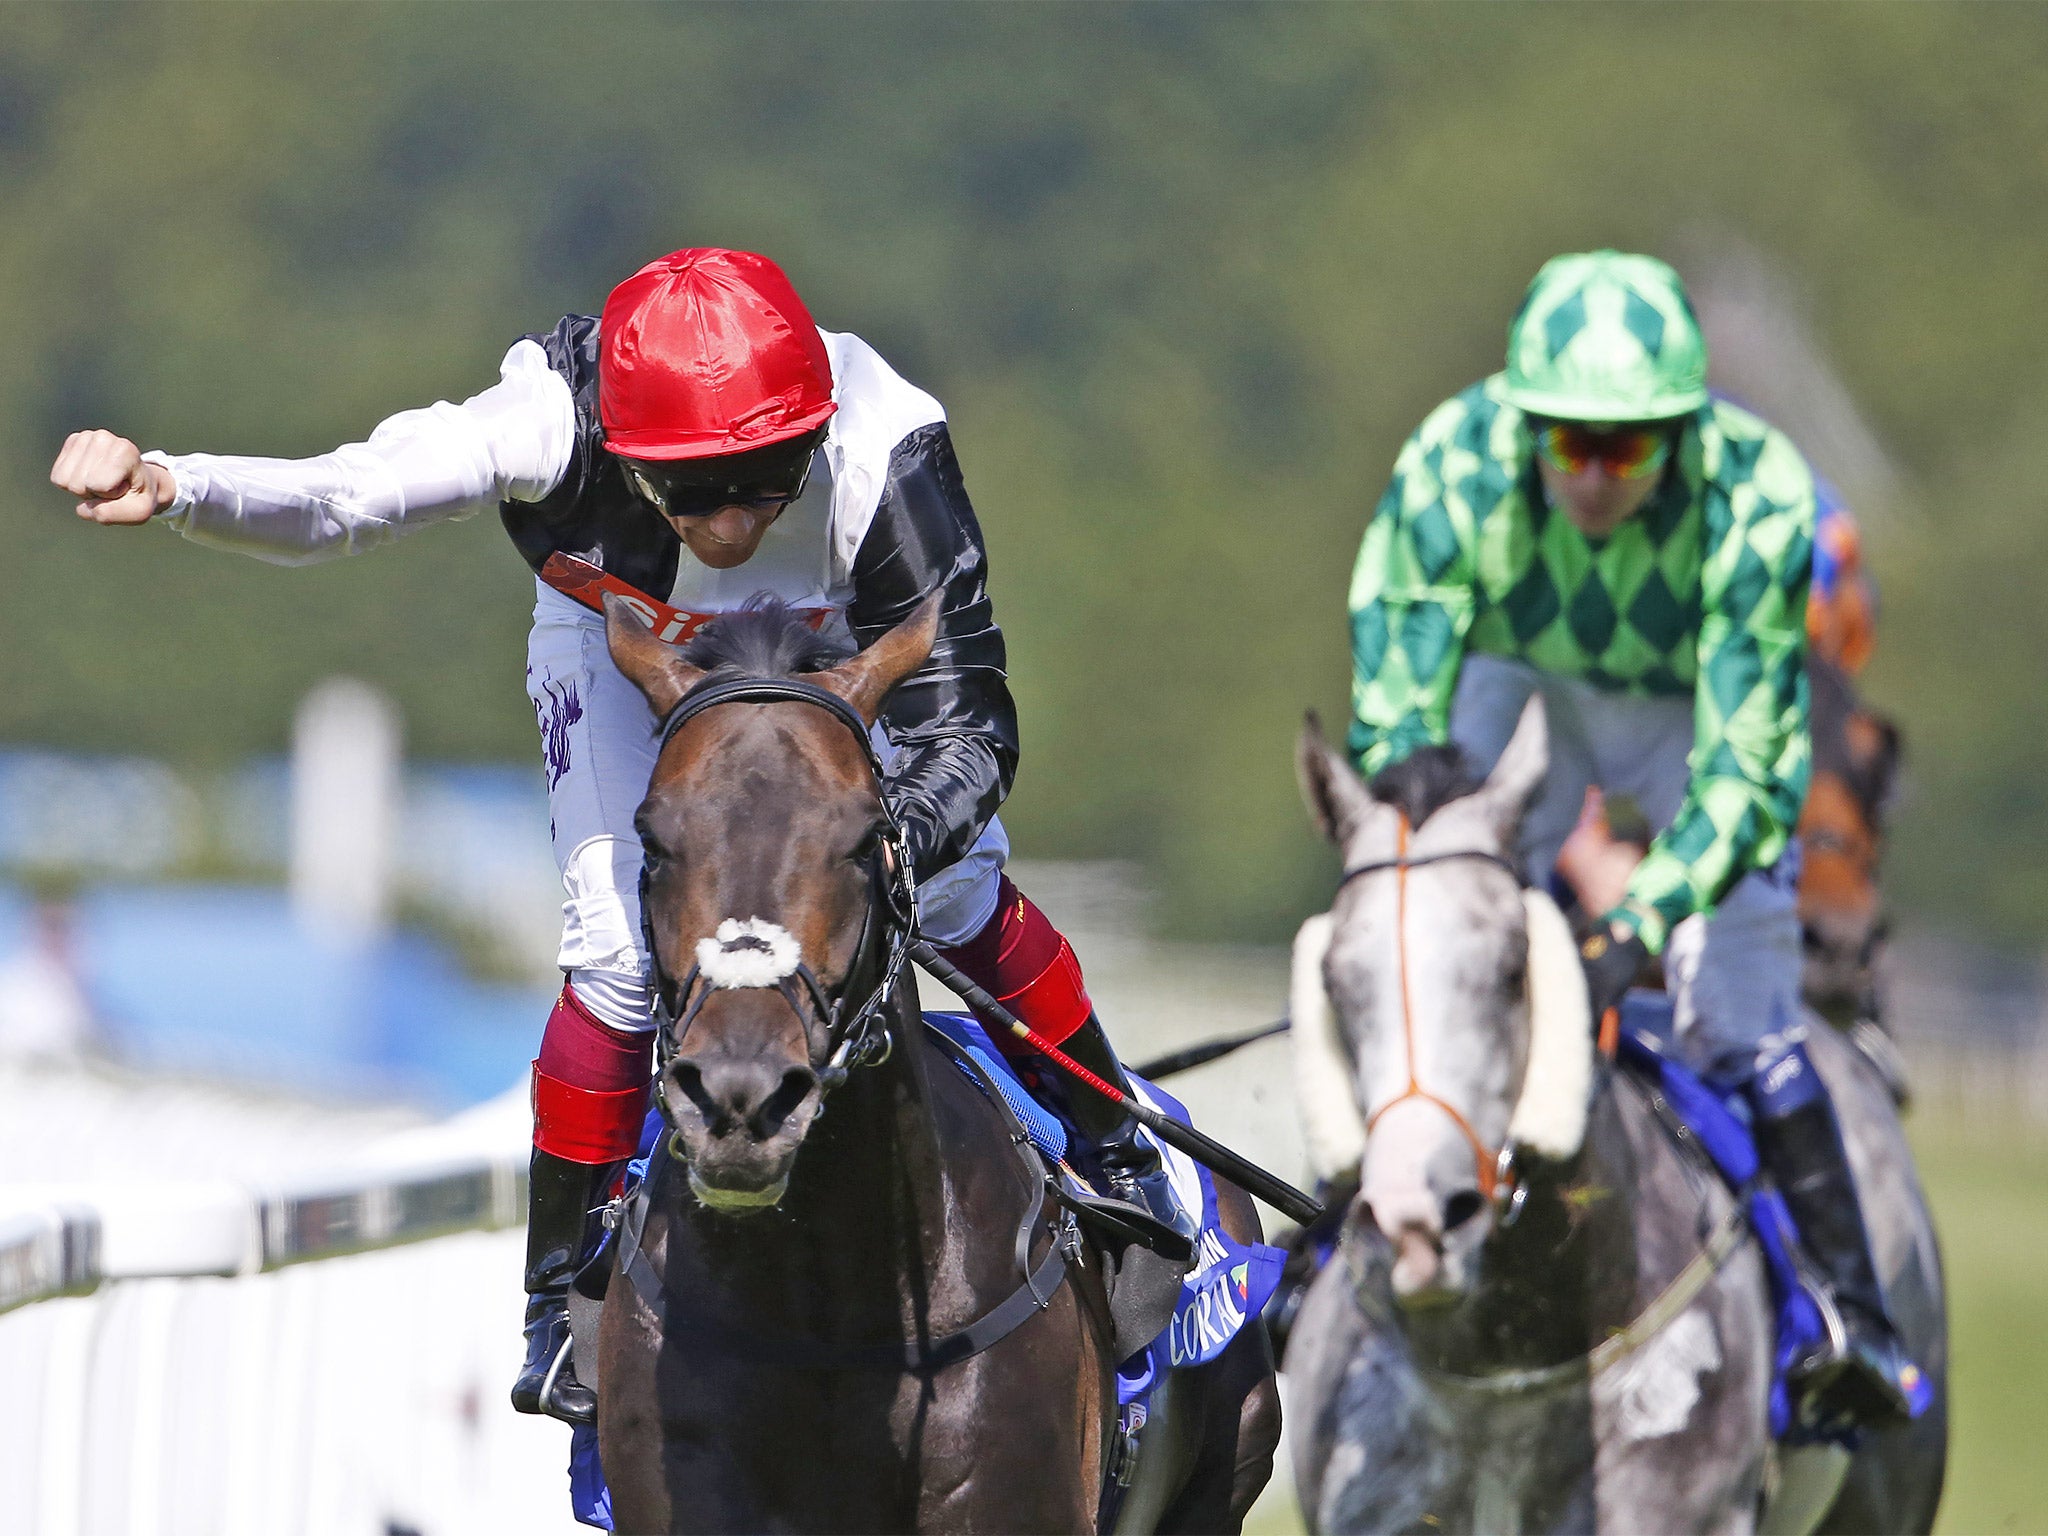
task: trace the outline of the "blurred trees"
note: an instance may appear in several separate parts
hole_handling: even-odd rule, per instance
[[[297,694],[337,668],[389,687],[420,753],[525,758],[534,746],[520,679],[530,581],[491,519],[429,532],[370,559],[286,572],[196,549],[160,532],[79,527],[43,477],[64,431],[100,423],[169,449],[308,454],[361,435],[387,411],[483,388],[512,338],[601,299],[639,261],[686,242],[755,247],[782,260],[826,326],[857,330],[947,403],[989,542],[1027,740],[1012,830],[1031,854],[1146,859],[1181,931],[1272,937],[1327,892],[1329,873],[1294,799],[1290,744],[1304,705],[1341,719],[1346,677],[1343,595],[1359,532],[1402,436],[1435,401],[1495,366],[1508,313],[1545,256],[1607,243],[1686,256],[1738,238],[1789,273],[1820,341],[1902,465],[1908,490],[1870,515],[1889,610],[1873,689],[1906,719],[1917,795],[1900,820],[1899,895],[2014,941],[2038,942],[2048,874],[2012,852],[2048,836],[2035,691],[2048,641],[2033,588],[2048,552],[2040,252],[2048,248],[2048,14],[2015,8],[1197,6],[10,7],[0,15],[0,435],[2,736],[218,760],[280,745]]]

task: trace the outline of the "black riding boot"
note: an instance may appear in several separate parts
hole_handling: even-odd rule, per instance
[[[1077,1082],[1066,1084],[1066,1095],[1074,1127],[1092,1146],[1097,1168],[1106,1186],[1105,1193],[1143,1209],[1161,1223],[1192,1241],[1197,1234],[1195,1216],[1183,1210],[1175,1197],[1156,1146],[1140,1135],[1139,1121],[1129,1111]],[[1129,1097],[1132,1087],[1098,1019],[1091,1014],[1087,1022],[1059,1047],[1066,1055]]]
[[[567,1304],[569,1285],[595,1245],[598,1227],[595,1219],[618,1165],[576,1163],[535,1149],[530,1166],[525,1285],[529,1298],[525,1316],[526,1358],[510,1395],[515,1410],[525,1413],[545,1413],[571,1424],[595,1422],[595,1394],[577,1379],[571,1352]]]
[[[1830,1104],[1822,1098],[1778,1116],[1756,1118],[1755,1133],[1758,1149],[1798,1227],[1804,1247],[1824,1281],[1842,1325],[1839,1343],[1794,1368],[1794,1384],[1812,1417],[1823,1422],[1841,1417],[1874,1429],[1914,1417],[1922,1380],[1888,1315],[1840,1132]]]

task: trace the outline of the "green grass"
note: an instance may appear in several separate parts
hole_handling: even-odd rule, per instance
[[[2003,1115],[1988,1118],[1947,1105],[1923,1104],[1908,1118],[1924,1182],[1940,1230],[1949,1289],[1952,1339],[1951,1387],[1953,1399],[1950,1460],[1945,1496],[1936,1529],[1940,1536],[2048,1532],[2048,1458],[2036,1437],[2048,1423],[2048,1135]],[[1293,1536],[1304,1529],[1287,1489],[1275,1486],[1255,1509],[1245,1528],[1249,1536]]]
[[[1943,1245],[1950,1294],[1953,1416],[1947,1489],[1936,1530],[1946,1536],[1976,1536],[1977,1532],[2048,1532],[2048,1467],[2037,1436],[2048,1413],[2048,1147],[2040,1129],[1997,1118],[1990,1123],[1931,1106],[1914,1112],[1909,1122]]]

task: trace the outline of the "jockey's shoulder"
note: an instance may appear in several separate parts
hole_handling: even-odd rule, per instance
[[[1441,403],[1430,412],[1409,439],[1410,445],[1425,451],[1458,445],[1478,454],[1514,452],[1515,439],[1524,417],[1519,409],[1494,398],[1489,389],[1492,379],[1477,381]]]
[[[1759,512],[1800,511],[1809,525],[1814,517],[1815,478],[1805,458],[1786,433],[1745,408],[1718,396],[1699,412],[1706,478],[1731,494],[1739,487],[1751,487],[1757,494],[1752,506]]]
[[[905,379],[869,343],[854,333],[819,329],[826,347],[833,378],[833,397],[840,407],[832,423],[832,438],[851,447],[858,441],[879,449],[883,456],[919,429],[946,423],[946,410],[937,398]]]

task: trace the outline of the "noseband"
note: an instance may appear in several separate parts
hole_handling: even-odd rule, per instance
[[[884,823],[882,838],[869,862],[870,898],[865,911],[861,936],[839,996],[835,999],[801,957],[790,971],[775,980],[750,984],[780,992],[808,1033],[813,1014],[826,1025],[827,1054],[818,1076],[824,1093],[838,1087],[854,1069],[886,1060],[894,1042],[883,1014],[905,964],[916,929],[915,885],[905,840],[882,792],[884,769],[867,724],[849,703],[823,686],[791,678],[726,677],[702,681],[685,694],[663,722],[657,758],[687,722],[722,704],[802,702],[824,710],[854,733],[871,771]],[[653,970],[658,1077],[655,1096],[672,1126],[666,1097],[667,1071],[687,1033],[715,990],[746,990],[749,984],[707,980],[700,960],[673,987],[663,972],[654,938],[644,863],[641,879],[642,933]],[[877,982],[858,1006],[848,1006],[860,974],[879,969]]]
[[[1412,1099],[1434,1105],[1452,1120],[1472,1148],[1478,1185],[1485,1199],[1500,1204],[1514,1197],[1509,1216],[1518,1213],[1522,1193],[1515,1178],[1513,1147],[1488,1148],[1473,1128],[1467,1116],[1447,1100],[1424,1088],[1417,1075],[1406,946],[1407,876],[1410,869],[1456,859],[1472,859],[1494,864],[1512,876],[1519,887],[1525,884],[1521,871],[1506,857],[1481,849],[1457,849],[1411,858],[1407,853],[1410,831],[1406,814],[1399,818],[1396,857],[1347,868],[1340,877],[1339,888],[1366,874],[1392,870],[1397,874],[1396,943],[1407,1079],[1404,1090],[1366,1114],[1366,1135],[1391,1107]]]

